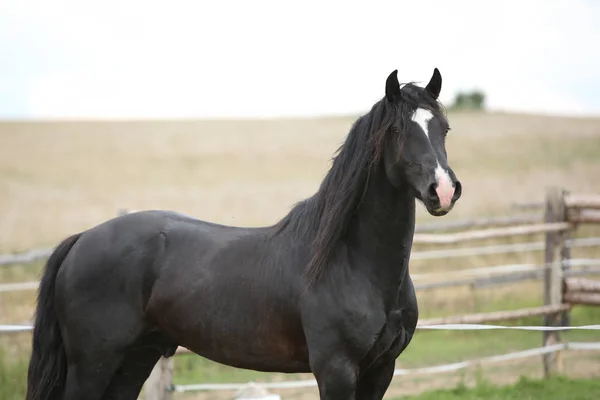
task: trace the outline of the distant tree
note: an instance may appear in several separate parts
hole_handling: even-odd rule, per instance
[[[485,94],[481,91],[475,90],[470,92],[460,92],[455,95],[454,101],[450,107],[451,110],[476,110],[480,111],[485,109]]]
[[[477,110],[481,110],[485,109],[485,95],[483,92],[479,91],[475,91],[471,92],[470,97],[471,103],[473,108]]]
[[[460,92],[455,96],[455,100],[453,105],[451,106],[454,108],[460,109],[465,107],[467,100],[467,96],[461,92]]]

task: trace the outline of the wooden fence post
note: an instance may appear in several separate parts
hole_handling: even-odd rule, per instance
[[[168,358],[161,357],[159,361],[158,361],[144,385],[144,400],[172,400],[172,375],[174,362],[172,357]]]
[[[544,291],[544,305],[557,305],[562,303],[562,293],[564,272],[563,269],[563,256],[569,254],[564,250],[566,233],[565,231],[546,232],[545,250]],[[567,215],[564,200],[564,192],[557,188],[552,188],[548,191],[546,199],[545,220],[546,223],[566,221]],[[543,355],[544,375],[546,377],[562,372],[562,361],[560,352],[556,352]],[[543,345],[547,346],[559,343],[560,339],[559,332],[543,331]],[[561,326],[562,313],[547,314],[544,322],[545,326]]]
[[[571,268],[570,262],[571,258],[571,247],[566,246],[566,242],[573,239],[573,232],[576,228],[563,232],[562,243],[561,251],[562,279],[563,283],[567,273]],[[561,318],[561,326],[570,326],[570,310],[562,311]],[[562,204],[564,211],[564,220],[567,221],[569,220],[569,210],[565,203],[565,197],[569,194],[565,191],[562,191]],[[562,302],[564,302],[564,283],[561,290]]]

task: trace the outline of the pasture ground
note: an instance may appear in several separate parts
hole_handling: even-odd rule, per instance
[[[572,379],[565,377],[556,377],[545,381],[533,380],[525,378],[519,380],[516,384],[500,387],[484,381],[473,388],[460,384],[456,388],[426,392],[420,395],[404,397],[401,399],[410,400],[451,400],[455,399],[466,400],[486,399],[491,400],[510,400],[514,399],[525,400],[535,400],[539,399],[552,400],[588,400],[600,398],[600,381],[596,380]]]
[[[272,224],[282,217],[296,201],[313,194],[329,166],[329,159],[342,142],[354,118],[340,117],[323,119],[251,121],[58,122],[0,122],[0,253],[55,246],[63,237],[113,217],[119,209],[171,209],[220,223],[247,226]],[[475,216],[507,214],[514,202],[542,201],[547,187],[553,185],[580,193],[600,193],[600,118],[583,119],[485,113],[449,113],[452,130],[446,142],[450,164],[464,185],[463,197],[446,220]],[[420,332],[398,362],[398,367],[406,368],[439,364],[541,346],[541,334],[534,332],[490,331],[484,332]],[[476,289],[466,287],[418,292],[421,318],[540,305],[542,285],[535,281],[496,287]],[[304,379],[303,375],[264,374],[225,367],[189,354],[176,358],[175,383],[222,382]],[[0,386],[8,390],[0,399],[23,398],[24,368],[29,346],[29,335],[0,336]],[[412,262],[412,273],[439,272],[512,263],[541,262],[541,252]],[[476,373],[468,370],[463,374],[396,378],[389,395],[416,393],[433,388],[453,387]],[[0,293],[0,323],[29,323],[34,305],[34,292]],[[541,361],[537,358],[484,368],[479,372],[494,383],[513,383],[520,375],[540,377]],[[569,352],[565,354],[565,373],[572,377],[600,377],[600,352]],[[41,263],[0,267],[0,282],[19,282],[37,279]],[[599,323],[600,308],[580,307],[572,311],[572,325]],[[570,332],[562,336],[566,340],[600,341],[599,332]],[[473,245],[542,240],[542,234],[491,242],[479,241]],[[600,257],[600,248],[574,249],[572,257]],[[577,236],[600,236],[600,226],[579,228]],[[284,398],[313,398],[310,391],[299,391]],[[419,206],[418,222],[435,220]],[[540,325],[541,318],[531,318],[514,323]],[[181,398],[221,398],[210,395],[189,394]],[[420,245],[414,251],[452,247]]]
[[[355,118],[340,117],[324,119],[245,121],[77,122],[0,122],[0,251],[6,252],[53,245],[64,236],[113,217],[119,208],[140,209],[158,208],[175,210],[219,223],[249,226],[272,224],[281,218],[298,201],[314,193],[329,167],[330,158],[341,143]],[[511,203],[542,200],[546,186],[557,185],[578,192],[600,192],[600,156],[600,119],[585,119],[478,113],[450,113],[449,118],[452,129],[447,140],[449,162],[463,184],[464,195],[447,219],[504,212]],[[419,221],[433,220],[419,206]]]

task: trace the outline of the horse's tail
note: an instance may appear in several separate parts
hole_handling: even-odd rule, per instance
[[[39,400],[60,398],[66,381],[67,361],[61,332],[55,310],[55,281],[61,265],[69,252],[82,234],[78,233],[67,238],[58,245],[47,260],[39,288],[32,338],[32,351],[28,371],[26,400]]]

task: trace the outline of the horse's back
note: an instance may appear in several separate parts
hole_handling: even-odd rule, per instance
[[[274,237],[270,228],[242,228],[215,224],[176,213],[163,211],[143,211],[115,218],[86,231],[67,258],[60,276],[61,303],[67,319],[76,320],[75,316],[98,315],[98,321],[106,320],[106,313],[124,315],[119,319],[128,329],[161,331],[177,342],[206,357],[232,365],[259,369],[280,368],[291,371],[306,370],[307,355],[298,306],[296,267],[299,261],[292,257],[280,238]],[[262,355],[260,364],[252,361],[257,354]]]
[[[129,291],[143,292],[144,296],[137,296],[139,300],[147,300],[154,282],[158,278],[169,261],[192,263],[202,257],[204,252],[212,248],[220,236],[219,231],[243,231],[243,229],[216,225],[174,212],[150,210],[123,215],[94,226],[83,233],[66,258],[57,278],[57,285],[68,293],[75,289],[91,293],[101,291],[103,296],[122,295]]]

